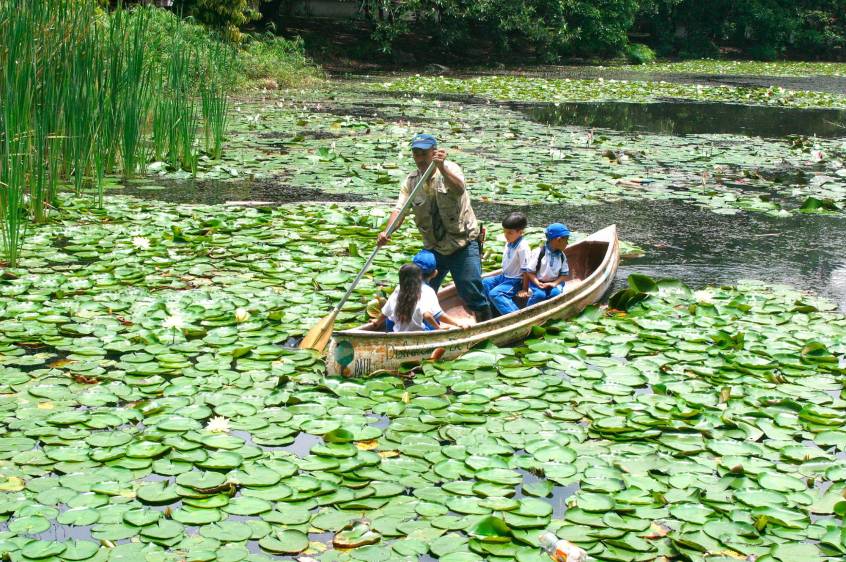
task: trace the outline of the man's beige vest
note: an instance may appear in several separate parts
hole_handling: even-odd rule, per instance
[[[440,172],[436,170],[426,186],[422,187],[415,196],[411,206],[417,226],[422,236],[425,248],[446,255],[450,255],[466,246],[469,242],[478,238],[479,229],[476,217],[470,203],[469,193],[466,188],[460,193],[451,190],[445,185],[443,177]],[[418,170],[409,174],[406,180],[409,189],[413,188],[422,173]],[[439,217],[440,221],[435,220]]]

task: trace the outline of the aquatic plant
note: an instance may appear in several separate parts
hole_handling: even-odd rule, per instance
[[[350,243],[370,242],[377,217],[367,209],[300,205],[277,209],[187,208],[117,196],[106,198],[102,221],[89,222],[89,200],[63,198],[66,224],[35,225],[21,260],[31,273],[5,279],[0,289],[0,420],[8,428],[0,440],[7,461],[0,483],[11,511],[1,547],[15,558],[37,559],[44,552],[69,560],[99,557],[168,558],[184,552],[267,561],[270,556],[301,554],[324,561],[398,559],[428,555],[443,560],[542,560],[536,537],[546,528],[586,549],[598,560],[691,559],[709,551],[730,559],[839,560],[846,550],[837,515],[843,510],[846,438],[841,359],[846,353],[846,320],[822,301],[790,290],[754,284],[691,291],[681,285],[636,278],[631,285],[647,295],[624,313],[592,307],[572,322],[551,323],[515,348],[485,347],[454,361],[424,364],[412,381],[394,376],[344,380],[325,377],[319,357],[283,346],[291,334],[302,333],[310,318],[324,314],[364,258],[349,251]],[[381,258],[342,320],[348,324],[362,319],[365,303],[417,246],[408,224]],[[53,541],[40,534],[51,526],[60,533],[74,527],[75,541]],[[328,538],[313,542],[315,528]]]
[[[77,195],[93,185],[101,207],[106,175],[120,172],[126,179],[137,174],[152,158],[163,154],[162,130],[167,130],[167,148],[169,159],[188,171],[196,171],[198,153],[196,138],[200,119],[198,58],[205,53],[195,48],[186,50],[180,37],[185,24],[178,18],[167,16],[176,41],[167,43],[175,49],[164,66],[149,23],[159,16],[154,8],[117,9],[107,13],[100,12],[95,0],[66,0],[29,2],[14,0],[0,4],[0,102],[4,113],[2,131],[7,150],[3,164],[5,215],[16,219],[5,228],[5,246],[8,259],[20,244],[20,223],[15,205],[23,203],[24,215],[42,223],[58,202],[58,185],[70,180]],[[219,156],[226,124],[227,94],[234,81],[230,76],[227,80],[212,80],[207,97],[210,149]],[[211,45],[208,33],[202,48],[213,54],[228,52],[226,47]],[[172,105],[161,101],[172,94],[177,98]],[[164,80],[170,89],[157,87]]]
[[[137,10],[130,19],[120,14],[114,18],[112,24],[117,26],[119,36],[123,38],[123,75],[121,79],[122,88],[117,92],[112,92],[112,95],[120,95],[121,101],[117,103],[121,110],[120,116],[121,152],[123,175],[128,178],[135,174],[141,162],[146,160],[143,156],[146,148],[143,142],[148,114],[151,103],[151,70],[146,63],[146,51],[152,47],[146,43],[146,29],[149,15],[147,10]]]
[[[387,90],[421,93],[438,93],[469,94],[499,100],[553,102],[615,100],[642,102],[653,101],[663,98],[669,98],[794,107],[846,108],[846,95],[802,90],[790,90],[779,87],[755,87],[707,86],[659,81],[638,81],[593,79],[545,78],[514,76],[484,76],[472,78],[452,78],[440,76],[423,76],[417,75],[386,82],[381,87]]]
[[[209,50],[204,57],[205,67],[203,73],[205,78],[200,85],[201,103],[204,126],[205,142],[205,149],[212,159],[219,159],[228,121],[229,99],[228,94],[234,62],[233,50],[222,47]]]

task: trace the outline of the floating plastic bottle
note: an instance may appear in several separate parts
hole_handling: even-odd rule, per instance
[[[541,546],[554,562],[588,562],[588,557],[586,551],[564,539],[560,539],[551,532],[545,532],[539,538]]]

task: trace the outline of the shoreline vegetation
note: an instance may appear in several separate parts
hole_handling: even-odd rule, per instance
[[[93,187],[97,208],[102,208],[105,176],[118,175],[126,179],[145,172],[148,163],[163,161],[170,167],[195,174],[200,157],[217,159],[221,157],[226,131],[230,95],[258,83],[258,87],[301,85],[320,79],[320,71],[307,60],[299,42],[264,36],[248,36],[239,46],[224,41],[207,29],[159,8],[143,7],[102,11],[94,0],[62,0],[32,3],[22,0],[11,0],[0,5],[0,184],[0,242],[6,262],[16,264],[28,222],[45,222],[59,205],[58,191],[69,184],[77,195]]]

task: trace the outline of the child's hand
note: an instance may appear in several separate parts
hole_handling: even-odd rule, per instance
[[[528,290],[521,290],[517,293],[517,297],[520,298],[527,298],[529,297],[529,293]]]

